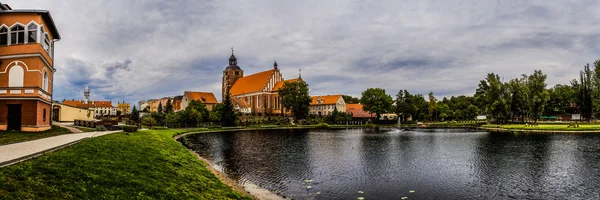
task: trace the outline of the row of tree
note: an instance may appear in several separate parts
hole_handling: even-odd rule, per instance
[[[594,62],[592,67],[588,64],[581,70],[579,79],[573,79],[569,85],[558,84],[548,89],[546,83],[547,75],[540,70],[536,70],[530,75],[524,74],[517,78],[506,81],[502,80],[498,74],[489,73],[485,79],[481,80],[473,97],[463,96],[444,98],[439,102],[431,91],[426,98],[421,94],[412,94],[405,90],[400,90],[397,94],[395,100],[382,89],[378,88],[371,88],[364,91],[358,101],[362,104],[364,110],[377,114],[378,118],[383,113],[397,113],[404,120],[410,119],[421,121],[472,120],[478,115],[486,115],[498,123],[531,121],[535,123],[543,116],[557,116],[571,114],[580,114],[585,121],[594,118],[600,118],[600,60]],[[354,101],[353,97],[345,96],[344,99],[348,101]]]
[[[148,115],[146,115],[140,119],[139,116],[139,112],[135,106],[134,106],[130,120],[150,127],[155,126],[182,127],[197,127],[207,123],[217,124],[223,126],[232,126],[236,125],[237,117],[235,113],[233,104],[229,95],[228,94],[222,103],[216,104],[210,112],[203,103],[196,100],[191,101],[187,107],[181,111],[175,112],[172,105],[171,100],[168,100],[164,109],[160,102],[157,112],[152,112]]]

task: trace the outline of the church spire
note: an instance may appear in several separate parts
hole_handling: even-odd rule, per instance
[[[234,54],[234,50],[232,46],[231,49],[232,53],[229,59],[229,66],[236,66],[237,64],[237,59]]]
[[[299,69],[299,79],[301,79],[301,69]]]
[[[274,63],[274,69],[278,69],[278,65],[276,61]]]

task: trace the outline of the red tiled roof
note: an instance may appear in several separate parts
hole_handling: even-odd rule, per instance
[[[296,79],[292,79],[283,81],[277,82],[273,88],[273,91],[278,91],[282,86],[283,88],[284,83],[287,82],[297,82],[301,80],[302,79],[297,78]]]
[[[233,98],[234,101],[236,105],[240,107],[241,108],[249,108],[250,106],[244,99],[240,98]]]
[[[97,107],[113,107],[111,101],[88,101],[88,104],[85,104],[83,100],[63,100],[62,104],[71,106],[84,108]]]
[[[373,113],[368,112],[363,110],[363,106],[360,104],[346,104],[346,112],[347,114],[351,114],[353,117],[354,118],[373,118],[377,116]]]
[[[313,96],[311,97],[312,99],[311,105],[333,105],[337,104],[337,102],[341,97],[342,99],[342,95],[327,95],[325,96]],[[323,102],[319,104],[317,101],[319,97],[323,100]]]
[[[233,86],[231,87],[230,92],[232,96],[248,93],[255,92],[263,90],[263,89],[276,69],[273,69],[261,72],[248,76],[242,77],[236,80]]]
[[[216,98],[212,92],[201,92],[185,91],[184,94],[190,101],[195,100],[197,100],[204,104],[218,104],[218,102]]]

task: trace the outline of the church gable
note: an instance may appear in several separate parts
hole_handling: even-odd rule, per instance
[[[271,92],[275,91],[275,88],[278,83],[284,81],[281,74],[279,70],[274,70],[273,73],[269,79],[266,83],[264,88],[263,91],[267,92]]]

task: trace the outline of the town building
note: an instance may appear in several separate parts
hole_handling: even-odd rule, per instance
[[[62,103],[55,102],[52,104],[53,112],[52,111],[53,115],[52,121],[68,122],[72,122],[76,120],[93,120],[94,118],[94,112],[93,108],[82,107],[78,107],[69,105],[62,104]]]
[[[363,110],[363,105],[361,104],[346,104],[346,114],[350,114],[354,120],[364,120],[362,121],[372,120],[376,119],[376,115],[375,113],[371,113]]]
[[[343,95],[328,95],[324,96],[312,96],[312,102],[310,103],[309,112],[311,114],[317,115],[318,116],[331,115],[336,108],[338,112],[345,112],[346,110],[346,104],[342,96]]]
[[[62,39],[48,10],[21,10],[13,9],[8,5],[0,3],[0,130],[14,130],[28,132],[37,132],[51,129],[51,112],[54,71],[54,43]]]
[[[195,100],[199,101],[203,104],[204,104],[208,111],[212,111],[212,110],[218,103],[218,101],[212,92],[203,92],[185,91],[183,96],[182,97],[181,104],[180,106],[182,110],[186,108],[190,103],[190,102]]]
[[[87,85],[84,91],[84,100],[63,100],[61,104],[75,107],[92,109],[94,112],[94,117],[109,116],[116,116],[117,112],[117,108],[113,107],[111,101],[100,101],[90,100],[90,91],[88,87]]]
[[[237,60],[232,49],[232,54],[229,59],[229,64],[223,72],[222,87],[222,97],[224,100],[228,90],[230,92],[235,109],[240,112],[246,112],[270,114],[286,114],[290,112],[288,110],[285,113],[278,94],[278,90],[283,86],[284,82],[302,81],[300,75],[297,79],[285,80],[279,70],[277,62],[274,62],[273,69],[245,76],[244,77],[244,72],[237,64]]]
[[[173,97],[173,101],[172,103],[174,111],[180,111],[181,109],[181,104],[183,97],[184,96],[181,95]]]
[[[123,102],[118,102],[117,104],[117,108],[119,112],[120,110],[121,115],[127,115],[131,113],[130,105],[131,104]]]
[[[149,106],[148,101],[144,100],[140,101],[138,103],[138,107],[137,109],[141,111],[142,111],[146,108],[150,109],[149,108]]]

